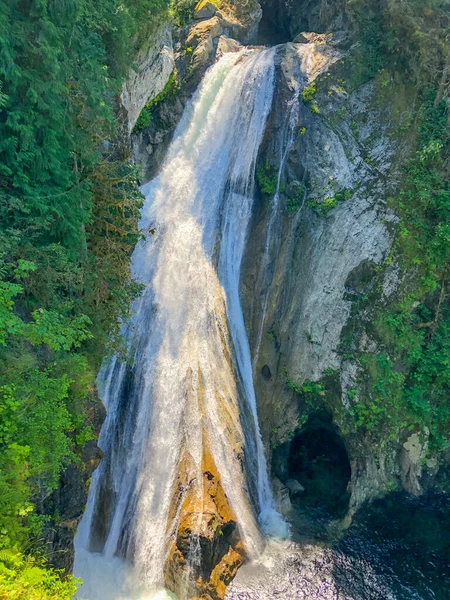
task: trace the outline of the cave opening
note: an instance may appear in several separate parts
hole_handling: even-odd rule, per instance
[[[287,484],[294,507],[310,514],[317,520],[328,521],[344,517],[348,509],[350,495],[348,491],[348,486],[351,476],[351,466],[344,442],[337,427],[333,423],[331,415],[325,411],[319,411],[310,416],[306,424],[296,435],[290,445],[287,465],[288,479]]]
[[[262,0],[261,4],[262,12],[262,16],[258,30],[257,43],[263,45],[272,46],[292,41],[292,36],[290,31],[289,16],[286,6],[282,3],[275,2],[274,0]]]

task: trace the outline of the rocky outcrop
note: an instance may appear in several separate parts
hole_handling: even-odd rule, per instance
[[[141,50],[137,57],[128,77],[123,86],[121,97],[121,102],[127,114],[129,131],[131,132],[142,110],[147,102],[157,96],[164,88],[174,67],[174,58],[171,27],[170,23],[164,23],[157,30],[147,50]]]
[[[141,180],[147,181],[154,177],[162,163],[186,103],[196,89],[208,67],[223,53],[237,51],[242,43],[255,42],[259,21],[262,15],[259,3],[254,0],[245,2],[222,2],[219,8],[209,2],[199,2],[194,13],[195,22],[173,31],[173,67],[178,89],[175,95],[152,108],[152,116],[150,124],[143,130],[132,134],[131,141],[135,161],[141,166]],[[128,94],[141,97],[139,91],[142,77],[132,76],[127,84]],[[149,72],[148,60],[142,63],[141,70],[143,74]],[[155,97],[158,92],[151,88],[146,101]],[[159,51],[159,64],[166,50]],[[167,82],[170,72],[167,68],[165,82]],[[130,130],[136,121],[130,120]]]
[[[227,587],[244,561],[245,551],[237,531],[236,520],[221,484],[219,474],[210,453],[205,450],[201,480],[189,481],[187,475],[193,469],[186,464],[189,459],[187,454],[180,464],[178,482],[172,505],[172,519],[179,510],[181,516],[175,538],[170,549],[165,571],[166,586],[182,597],[222,600]],[[190,582],[190,588],[186,589],[186,582]]]
[[[340,389],[352,389],[358,374],[358,364],[343,356],[340,347],[343,332],[352,310],[352,298],[349,292],[354,280],[370,282],[373,269],[384,261],[392,244],[392,225],[397,219],[386,206],[386,200],[395,185],[396,177],[391,163],[401,147],[388,136],[390,124],[388,111],[377,108],[373,100],[375,91],[372,83],[367,83],[350,94],[334,82],[332,66],[345,57],[345,38],[330,35],[312,36],[308,33],[300,44],[287,44],[283,53],[278,78],[275,109],[259,163],[278,166],[283,159],[283,128],[301,70],[307,85],[321,77],[314,99],[301,101],[292,145],[287,154],[280,187],[280,198],[276,206],[272,197],[262,194],[249,237],[242,279],[242,292],[246,305],[246,319],[253,353],[257,358],[255,377],[261,425],[268,452],[291,439],[308,411],[297,392],[305,381],[319,381],[328,372],[338,372],[335,414],[349,409],[347,397]],[[352,468],[350,509],[352,513],[367,499],[383,493],[401,477],[400,444],[396,442],[374,453],[364,436],[346,435],[345,441]]]

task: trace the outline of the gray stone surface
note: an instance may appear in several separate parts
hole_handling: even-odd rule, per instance
[[[242,290],[250,342],[255,359],[255,379],[262,433],[268,449],[290,440],[303,417],[302,410],[294,392],[286,385],[287,378],[301,386],[305,380],[319,381],[330,368],[340,373],[342,391],[341,410],[349,410],[348,391],[356,388],[360,370],[358,364],[348,360],[343,362],[339,348],[342,333],[350,315],[352,305],[347,293],[346,283],[351,273],[363,264],[380,265],[388,255],[392,242],[392,227],[395,217],[386,207],[386,199],[393,189],[385,177],[397,149],[387,135],[389,125],[387,113],[374,108],[372,84],[367,84],[350,95],[340,90],[315,97],[320,109],[320,115],[312,114],[300,99],[297,128],[304,128],[303,135],[295,135],[284,169],[283,188],[288,194],[293,186],[303,182],[307,187],[306,203],[295,211],[286,210],[287,197],[282,193],[277,207],[264,200],[256,210],[243,267]],[[273,120],[266,136],[261,158],[275,164],[280,163],[282,126],[297,81],[310,82],[326,71],[343,56],[333,35],[314,36],[309,44],[287,44],[281,52]],[[384,493],[400,476],[399,443],[379,451],[375,456],[363,436],[352,436],[345,440],[352,466],[351,497],[350,507],[352,513],[368,498]],[[319,204],[342,190],[352,190],[350,199],[337,201],[336,207],[324,215],[318,214],[307,202]],[[338,116],[344,101],[348,106],[345,120]],[[268,367],[272,377],[264,378],[261,374],[264,365]],[[349,125],[354,119],[364,123],[357,130]],[[271,224],[271,240],[266,239]],[[365,160],[369,153],[373,160]],[[358,392],[353,400],[358,402]]]
[[[223,35],[219,39],[216,53],[217,57],[219,57],[226,53],[233,52],[237,52],[242,49],[242,45],[237,41],[231,38],[227,37]]]
[[[131,69],[128,79],[124,83],[121,96],[121,102],[127,113],[129,130],[132,130],[145,104],[159,94],[164,88],[174,68],[174,59],[171,24],[166,23],[161,25],[155,34],[154,41],[147,51],[140,53],[135,61],[137,70]]]

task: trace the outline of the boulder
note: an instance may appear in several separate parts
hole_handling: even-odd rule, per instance
[[[209,19],[215,15],[217,11],[216,6],[207,0],[202,0],[195,6],[194,17],[195,20],[200,20]]]
[[[403,488],[409,493],[414,496],[420,496],[423,492],[420,482],[420,478],[422,474],[422,464],[427,453],[429,432],[426,427],[422,436],[418,433],[414,433],[410,435],[402,447],[400,456],[401,464],[401,480]]]
[[[294,479],[290,479],[286,482],[286,486],[292,496],[296,496],[304,492],[305,490],[304,486],[301,485],[300,482]]]
[[[292,506],[290,498],[289,491],[278,478],[274,478],[272,481],[273,492],[277,507],[281,514],[285,516],[289,516],[292,511]]]
[[[181,514],[175,537],[165,566],[165,582],[167,587],[179,595],[186,594],[191,598],[200,598],[204,600],[220,600],[224,597],[227,587],[244,561],[245,551],[236,525],[237,521],[221,484],[219,474],[210,452],[205,448],[201,480],[192,479],[190,475],[192,467],[188,451],[180,464],[178,484],[172,505],[171,517],[175,517],[179,509]],[[193,539],[196,541],[198,555],[196,561],[192,562]],[[186,590],[186,581],[189,581],[189,589]]]
[[[222,27],[218,17],[214,15],[214,17],[196,24],[192,27],[186,40],[186,45],[189,46],[191,45],[207,39],[213,39],[219,36],[222,32]]]
[[[303,32],[300,32],[293,40],[293,43],[309,43],[308,35]]]
[[[231,38],[225,37],[227,36],[222,35],[219,39],[217,48],[216,52],[216,56],[219,57],[226,53],[233,52],[237,52],[242,49],[242,45],[237,41]]]
[[[122,86],[121,102],[127,114],[129,131],[132,130],[142,110],[148,101],[160,94],[166,85],[174,68],[174,58],[171,27],[166,23],[159,28],[155,34],[153,43],[146,52],[140,52],[135,61],[136,65],[135,70],[130,70],[129,76]]]

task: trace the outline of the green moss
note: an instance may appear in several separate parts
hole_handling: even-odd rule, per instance
[[[267,195],[273,195],[277,192],[278,178],[278,170],[276,166],[272,165],[267,161],[264,164],[259,166],[256,170],[256,178],[259,186],[262,192]]]
[[[292,187],[287,194],[287,204],[286,206],[288,211],[294,212],[298,211],[301,207],[303,203],[305,196],[306,189],[304,184],[299,184]]]
[[[337,206],[337,201],[334,196],[321,201],[313,198],[307,201],[307,206],[311,208],[318,214],[322,216],[326,215],[329,212]]]
[[[323,388],[322,384],[313,382],[309,380],[305,380],[301,386],[300,386],[294,381],[288,378],[286,382],[288,388],[299,394],[304,394],[308,395],[310,394],[315,396],[318,395],[323,395]]]
[[[346,112],[347,108],[345,105],[344,107],[342,107],[336,112],[335,117],[336,122],[342,120]]]
[[[302,93],[302,97],[303,101],[308,107],[310,111],[314,114],[320,114],[320,110],[316,103],[313,101],[314,97],[317,92],[317,86],[315,81],[303,88]]]
[[[133,130],[134,133],[140,132],[150,125],[152,118],[152,114],[155,108],[162,102],[166,100],[171,100],[175,98],[180,89],[178,82],[174,73],[172,73],[169,78],[163,90],[154,98],[148,102],[146,104],[142,110],[137,120]]]
[[[353,194],[352,190],[348,189],[344,189],[336,193],[334,197],[337,202],[341,202],[349,200],[352,196]]]
[[[312,101],[317,91],[317,88],[315,80],[314,82],[303,88],[302,93],[302,98],[305,103],[308,103]]]
[[[320,200],[313,198],[307,201],[307,206],[313,209],[318,215],[324,216],[327,214],[337,206],[339,202],[345,201],[351,198],[353,193],[352,191],[347,189],[343,189],[335,194],[334,196]]]

